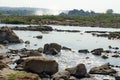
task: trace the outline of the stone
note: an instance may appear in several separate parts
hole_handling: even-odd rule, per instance
[[[0,30],[0,43],[4,44],[5,42],[5,44],[10,43],[21,43],[23,41],[20,39],[19,38],[10,28],[6,27],[1,27]]]
[[[62,50],[67,50],[71,51],[72,49],[64,46],[63,45]]]
[[[86,49],[82,49],[84,50],[78,50],[79,53],[88,53],[90,52]]]
[[[53,75],[53,80],[58,80],[62,79],[65,80],[69,80],[70,76],[70,73],[69,72],[64,70],[65,71],[58,72]]]
[[[94,67],[88,72],[91,74],[97,74],[108,75],[112,73],[116,73],[117,72],[108,65],[110,64],[105,64],[103,65],[102,65],[98,67]]]
[[[102,49],[104,48],[98,48],[91,51],[91,53],[95,55],[101,55],[104,50]]]
[[[87,74],[87,70],[84,64],[78,64],[77,66],[70,68],[64,69],[69,72],[70,72],[70,75],[75,77],[78,78],[82,78],[86,76]]]
[[[57,54],[61,51],[61,45],[60,45],[56,43],[52,43],[50,44],[45,44],[44,47],[43,53],[48,54],[56,55]]]
[[[9,66],[1,61],[0,62],[0,70],[2,70],[4,68],[9,68]]]
[[[39,74],[43,73],[44,72],[50,75],[55,74],[57,71],[58,73],[58,63],[54,60],[48,59],[41,56],[33,56],[35,57],[30,57],[22,58],[19,62],[18,68],[19,66],[19,65],[25,70]]]

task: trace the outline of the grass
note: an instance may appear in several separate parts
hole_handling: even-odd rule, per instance
[[[14,80],[14,78],[20,75],[23,75],[27,73],[28,72],[22,71],[18,71],[18,72],[14,74],[12,73],[8,75],[7,76],[7,80]]]

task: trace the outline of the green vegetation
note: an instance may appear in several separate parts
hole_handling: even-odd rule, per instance
[[[86,26],[92,26],[107,27],[120,28],[120,14],[94,14],[87,16],[73,15],[74,16],[70,15],[72,16],[67,15],[63,16],[65,15],[60,16],[62,15],[56,16],[51,15],[35,16],[10,16],[0,15],[0,22],[3,23],[18,24],[41,24],[39,25],[44,24],[48,24],[63,25],[71,25]]]
[[[14,80],[14,78],[20,75],[23,75],[27,73],[28,72],[22,71],[18,71],[17,73],[13,74],[13,73],[8,75],[7,80]]]

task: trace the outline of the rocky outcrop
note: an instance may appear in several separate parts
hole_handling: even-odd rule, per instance
[[[104,50],[102,49],[104,48],[98,48],[91,51],[91,53],[95,55],[101,55]]]
[[[10,29],[15,30],[22,30],[35,31],[52,31],[53,30],[52,27],[48,26],[30,26],[26,27],[13,27]]]
[[[89,73],[92,74],[99,74],[108,75],[112,73],[116,73],[117,72],[108,65],[110,64],[106,64],[102,65],[98,67],[93,67],[90,71]]]
[[[52,43],[50,44],[45,44],[44,47],[43,53],[48,54],[54,55],[58,54],[61,50],[61,45],[60,45],[56,43]]]
[[[87,74],[87,70],[84,64],[79,64],[75,67],[64,69],[69,72],[70,72],[70,75],[76,77],[77,78],[81,78],[86,76]]]
[[[65,71],[58,72],[53,75],[53,80],[61,80],[61,79],[65,80],[69,80],[70,76],[70,73],[68,71],[64,70]]]
[[[39,74],[45,73],[51,75],[57,72],[58,72],[58,64],[55,60],[51,60],[43,57],[29,57],[21,59],[21,61],[19,61],[19,65],[16,67],[21,67],[25,70]]]
[[[10,28],[6,27],[1,27],[0,30],[0,43],[4,44],[11,43],[21,43],[23,41],[20,39],[19,38]]]

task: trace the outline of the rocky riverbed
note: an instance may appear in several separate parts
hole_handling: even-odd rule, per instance
[[[110,44],[112,40],[107,40],[107,39],[103,37],[103,41],[105,40],[107,41],[103,43],[105,44],[100,44],[104,42],[101,42],[99,37],[94,37],[92,36],[88,33],[84,33],[80,30],[75,30],[73,29],[69,30],[65,29],[61,30],[59,29],[54,31],[48,32],[45,31],[37,32],[36,31],[31,33],[31,31],[12,31],[10,28],[7,28],[6,34],[9,30],[12,34],[14,32],[14,35],[18,37],[17,41],[18,40],[22,39],[24,41],[21,43],[12,42],[8,41],[9,42],[5,44],[1,44],[1,50],[5,50],[6,49],[8,50],[4,53],[1,51],[0,60],[1,58],[0,66],[1,66],[0,70],[1,74],[0,80],[28,80],[51,80],[80,80],[104,80],[108,79],[115,80],[119,80],[120,76],[120,64],[119,62],[120,58],[120,54],[118,42],[113,41],[114,45]],[[6,35],[5,37],[2,33],[2,38],[3,36],[5,41],[6,39]],[[98,42],[94,41],[91,41],[94,39],[98,39]],[[37,36],[41,36],[38,39]],[[84,38],[85,39],[87,40],[85,42]],[[105,43],[108,42],[110,42],[109,43]],[[102,33],[104,32],[99,32]],[[12,35],[11,33],[10,36]],[[7,73],[5,72],[8,71]]]

